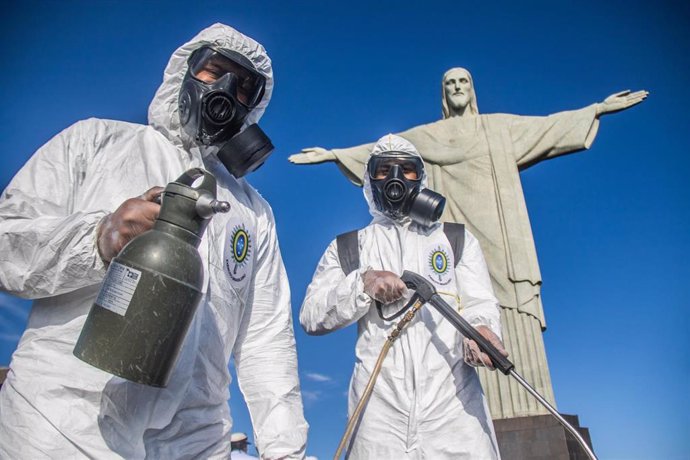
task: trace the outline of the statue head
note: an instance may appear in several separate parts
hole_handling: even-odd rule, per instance
[[[478,115],[478,111],[477,102],[472,77],[469,71],[460,67],[450,69],[444,74],[442,82],[442,110],[444,119],[455,116],[472,115]]]

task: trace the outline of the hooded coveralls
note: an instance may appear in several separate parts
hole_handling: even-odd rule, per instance
[[[354,431],[350,459],[459,459],[494,459],[499,457],[492,425],[476,371],[463,361],[462,335],[434,309],[425,305],[418,313],[391,348],[385,360],[358,428]],[[368,174],[365,174],[364,193],[374,220],[358,233],[360,268],[346,276],[340,265],[336,240],[331,243],[319,263],[301,309],[300,321],[304,329],[311,334],[323,334],[358,322],[356,361],[349,392],[349,412],[350,416],[362,395],[384,343],[397,321],[384,321],[378,315],[371,298],[363,292],[362,275],[368,270],[386,270],[401,275],[404,269],[419,273],[432,282],[445,300],[454,307],[473,325],[486,325],[500,337],[500,319],[497,301],[494,297],[486,265],[476,238],[466,231],[462,258],[456,266],[450,244],[439,222],[427,231],[408,221],[396,222],[381,214],[374,205]],[[373,147],[372,156],[388,151],[398,151],[420,156],[412,144],[398,136],[387,135]],[[404,304],[404,299],[389,307],[388,315]]]
[[[35,300],[27,328],[12,358],[9,375],[0,393],[0,458],[14,459],[67,458],[120,458],[135,459],[228,458],[232,422],[228,405],[230,376],[227,363],[234,356],[240,386],[251,413],[257,447],[265,458],[303,458],[308,426],[303,416],[291,315],[289,286],[277,241],[273,214],[267,202],[243,179],[233,178],[211,153],[203,151],[181,131],[178,113],[178,97],[190,52],[206,44],[237,51],[247,57],[267,79],[266,94],[258,107],[251,112],[244,125],[258,121],[269,101],[273,84],[271,62],[261,45],[229,27],[216,23],[174,52],[165,71],[164,80],[149,108],[149,126],[91,118],[69,127],[38,150],[11,182],[0,199],[0,284],[5,291]],[[231,212],[214,216],[199,247],[205,270],[204,293],[167,388],[146,387],[105,373],[75,358],[71,353],[106,272],[94,242],[98,223],[127,199],[156,185],[164,185],[191,167],[205,167],[218,179],[218,199],[230,202]],[[241,261],[233,250],[233,235],[245,231],[250,246]]]

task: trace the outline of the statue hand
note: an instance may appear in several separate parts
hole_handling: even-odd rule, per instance
[[[329,150],[319,147],[305,148],[299,154],[294,154],[288,157],[289,161],[295,164],[315,164],[330,161],[336,161],[335,155]]]
[[[597,115],[613,113],[626,109],[643,101],[649,94],[646,90],[637,91],[633,93],[629,90],[626,90],[609,96],[602,102],[597,105]]]

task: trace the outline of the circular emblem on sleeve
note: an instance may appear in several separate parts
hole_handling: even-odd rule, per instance
[[[233,283],[243,283],[251,269],[252,261],[253,240],[250,233],[243,223],[236,223],[228,228],[233,229],[228,233],[225,254],[225,268],[228,275]]]
[[[231,240],[232,240],[232,245],[233,257],[234,261],[238,264],[243,264],[249,254],[250,248],[250,241],[249,236],[246,231],[242,228],[238,228],[236,227],[233,232]]]
[[[448,284],[454,279],[453,270],[454,265],[450,249],[446,245],[437,243],[428,246],[424,253],[423,265],[425,276],[436,284],[444,286]]]
[[[445,274],[448,270],[448,257],[446,253],[442,249],[438,249],[431,253],[430,262],[431,266],[434,272],[440,274]]]

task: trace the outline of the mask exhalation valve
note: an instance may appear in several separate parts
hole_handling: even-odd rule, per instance
[[[404,198],[406,189],[404,185],[401,180],[392,179],[386,184],[384,192],[386,196],[386,198],[392,202],[398,202]]]
[[[206,102],[205,107],[206,114],[209,120],[217,124],[224,124],[233,117],[235,110],[235,105],[233,101],[223,93],[219,92],[209,96]]]

